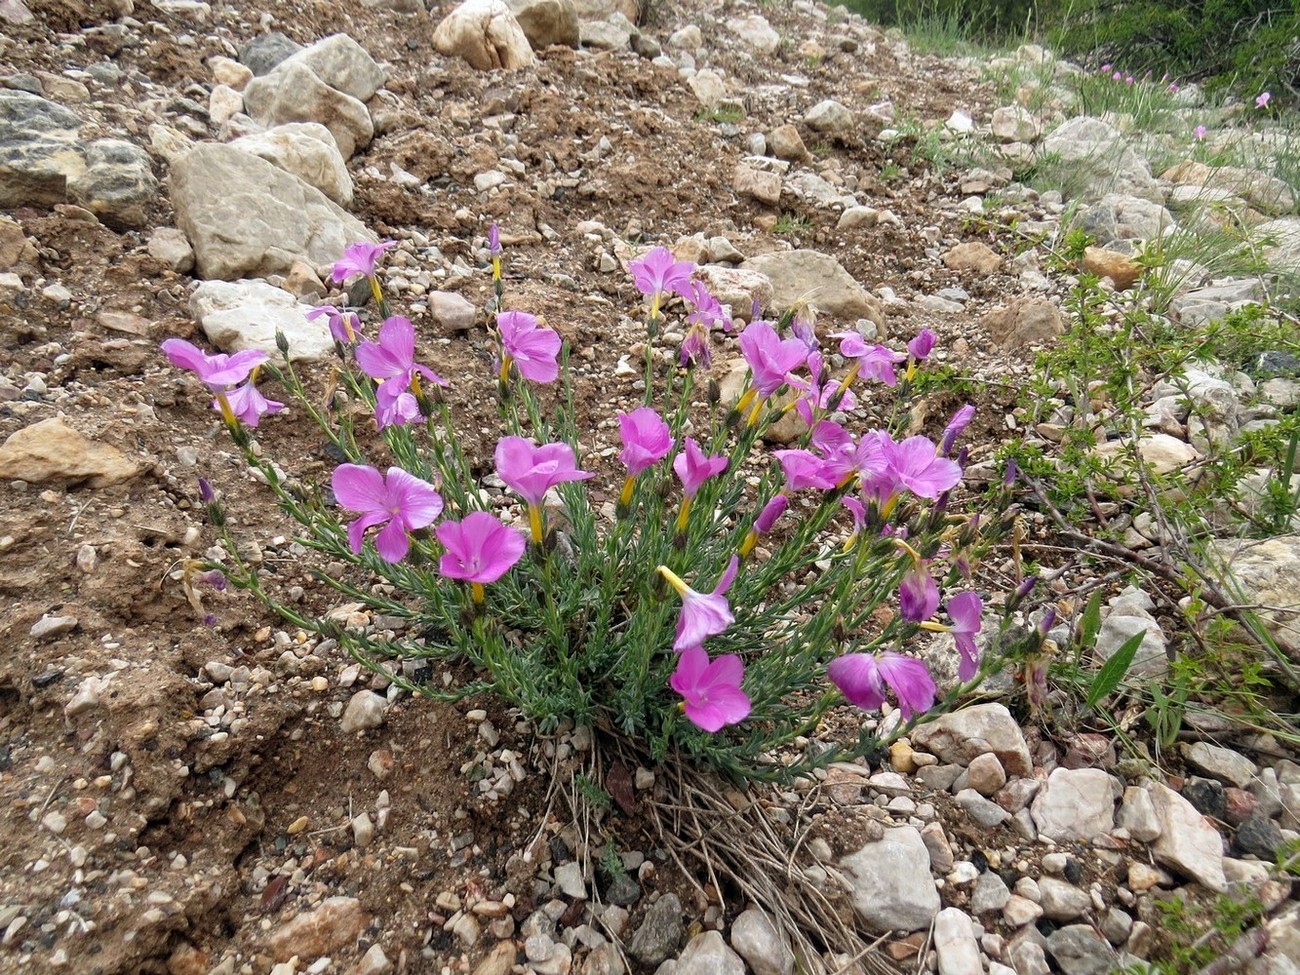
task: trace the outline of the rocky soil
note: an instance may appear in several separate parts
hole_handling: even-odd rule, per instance
[[[572,822],[573,773],[591,769],[599,744],[585,727],[544,735],[489,699],[448,706],[409,697],[248,598],[196,585],[193,567],[218,553],[197,496],[200,476],[221,490],[247,557],[301,610],[385,631],[401,621],[363,615],[312,587],[306,553],[229,444],[197,383],[168,366],[156,346],[171,335],[227,350],[272,345],[279,326],[310,381],[326,381],[330,338],[303,313],[319,301],[347,302],[327,274],[349,241],[393,239],[384,288],[410,315],[459,417],[493,416],[486,228],[500,223],[511,306],[536,312],[571,342],[580,411],[605,419],[637,401],[638,299],[624,264],[648,243],[672,246],[741,317],[814,295],[821,334],[848,327],[900,345],[924,326],[940,334],[939,361],[968,379],[979,407],[971,469],[985,471],[1002,436],[1057,437],[1059,424],[1027,431],[1013,408],[1037,347],[1059,335],[1070,278],[1032,238],[1056,232],[1070,204],[1100,244],[1085,260],[1121,290],[1143,271],[1131,259],[1140,243],[1194,218],[1204,198],[1245,213],[1285,260],[1300,247],[1291,189],[1256,170],[1152,172],[1148,156],[1103,119],[1074,118],[1066,98],[998,100],[982,64],[924,57],[860,19],[817,3],[512,0],[518,19],[493,4],[394,0],[237,4],[176,0],[0,0],[0,597],[0,971],[264,973],[273,972],[791,973],[797,938],[772,926],[779,912],[671,858],[648,810],[665,796],[665,770],[620,767],[595,839]],[[1159,905],[1181,897],[1193,924],[1206,925],[1217,896],[1245,888],[1259,901],[1234,971],[1296,972],[1300,917],[1274,855],[1300,831],[1300,763],[1278,740],[1205,724],[1156,766],[1129,761],[1107,734],[1049,734],[989,700],[921,729],[878,766],[844,765],[794,788],[737,795],[734,831],[776,829],[792,865],[874,949],[856,961],[817,930],[801,970],[1094,973],[1167,956],[1178,934]],[[1196,459],[1200,437],[1232,436],[1295,407],[1300,369],[1284,360],[1265,376],[1202,371],[1154,400],[1144,455],[1176,466]],[[1140,664],[1156,676],[1181,646],[1147,593],[1113,592],[1098,654],[1146,629]],[[298,477],[322,477],[335,463],[305,417],[291,408],[258,430],[265,451]],[[1236,556],[1260,603],[1295,607],[1300,548],[1292,534]],[[1261,282],[1190,269],[1171,309],[1192,324],[1264,297]],[[1011,178],[1042,151],[1076,163],[1087,185],[1039,194]],[[987,145],[989,164],[935,171],[917,150],[927,129],[950,145]],[[1028,48],[1002,65],[1046,84],[1069,69]],[[924,403],[917,425],[934,433],[962,401],[956,394]],[[1186,395],[1218,403],[1222,430],[1187,422]],[[496,430],[470,420],[461,432],[470,455],[486,459]],[[588,450],[608,458],[617,433],[595,419]],[[734,362],[734,338],[717,338],[717,378]],[[1064,608],[1083,579],[1068,573],[1052,583]],[[597,870],[606,840],[617,844],[622,870]],[[1152,526],[1134,523],[1132,546],[1151,546]]]

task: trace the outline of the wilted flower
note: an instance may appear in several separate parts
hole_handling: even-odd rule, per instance
[[[743,677],[743,663],[737,654],[727,654],[711,662],[702,647],[692,646],[681,652],[676,670],[670,679],[670,684],[684,699],[682,707],[687,718],[705,731],[715,733],[725,726],[740,722],[750,713],[751,703],[748,697],[740,688]]]
[[[381,558],[390,563],[400,562],[409,551],[410,542],[408,532],[429,526],[443,510],[443,500],[433,486],[398,467],[390,467],[386,475],[372,467],[354,464],[343,464],[334,470],[331,485],[338,504],[362,515],[348,526],[349,544],[353,552],[359,554],[362,549],[364,532],[371,527],[384,526],[375,538],[376,548]]]
[[[876,655],[857,653],[845,654],[832,661],[828,667],[828,676],[851,703],[865,710],[875,710],[884,703],[886,686],[893,690],[904,719],[909,720],[914,714],[926,712],[933,706],[936,695],[936,687],[925,664],[921,661],[890,651],[886,651]]]
[[[949,455],[956,440],[966,428],[974,417],[977,408],[972,404],[966,404],[957,411],[944,430],[940,444],[939,453],[945,456]]]
[[[937,337],[933,331],[924,327],[916,336],[907,343],[908,351],[912,358],[921,362],[927,358],[937,342]]]
[[[940,600],[939,590],[935,581],[925,569],[918,565],[913,567],[902,579],[899,589],[900,612],[903,618],[909,622],[919,623],[930,618],[938,608]]]
[[[306,313],[305,317],[309,320],[314,320],[323,316],[328,316],[328,325],[331,335],[335,341],[345,345],[353,344],[361,335],[361,325],[359,317],[354,312],[342,311],[332,305],[327,304],[315,307]]]

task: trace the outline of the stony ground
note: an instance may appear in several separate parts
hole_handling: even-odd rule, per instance
[[[595,744],[586,728],[543,736],[490,700],[448,706],[410,699],[241,595],[189,589],[188,569],[215,544],[196,497],[199,476],[221,489],[247,556],[307,612],[352,612],[311,587],[301,548],[224,438],[199,388],[163,362],[156,343],[172,335],[206,341],[194,318],[228,306],[302,318],[297,300],[343,299],[320,280],[343,244],[363,234],[398,240],[385,285],[407,308],[460,416],[492,416],[485,228],[500,223],[513,306],[538,311],[573,344],[580,409],[605,418],[634,402],[638,297],[622,265],[642,245],[667,243],[747,298],[753,280],[727,275],[794,246],[834,259],[852,280],[820,329],[860,327],[901,343],[925,325],[940,333],[942,361],[969,379],[980,409],[972,463],[987,461],[1066,283],[1016,242],[1061,214],[1061,196],[1006,193],[1022,237],[999,231],[962,201],[1006,184],[1008,172],[930,170],[907,137],[879,137],[899,120],[984,126],[998,103],[976,64],[923,57],[863,22],[817,4],[656,2],[639,27],[583,28],[584,47],[552,46],[521,68],[482,70],[435,48],[434,30],[455,4],[389,0],[238,4],[159,0],[0,0],[0,337],[0,438],[40,427],[10,444],[0,498],[0,970],[97,972],[556,972],[650,971],[675,958],[677,973],[741,971],[719,931],[756,973],[789,972],[790,960],[757,904],[679,869],[655,834],[648,808],[664,791],[654,769],[620,769],[632,785],[599,825],[626,853],[618,882],[590,873],[589,839],[571,824],[572,773],[589,768]],[[1112,743],[1083,736],[1053,740],[987,703],[894,751],[890,767],[838,767],[824,780],[742,803],[741,821],[788,824],[813,859],[800,868],[868,939],[886,932],[868,970],[945,966],[944,971],[1104,972],[1121,957],[1159,957],[1172,937],[1155,903],[1176,893],[1197,906],[1243,880],[1275,919],[1267,971],[1283,971],[1298,935],[1287,884],[1258,864],[1296,825],[1300,769],[1276,741],[1172,757],[1168,778],[1121,777]],[[316,192],[287,219],[325,228],[287,258],[246,227],[273,223],[266,171],[201,170],[190,150],[258,134],[290,84],[256,93],[257,82],[281,57],[273,31],[303,46],[343,31],[383,68],[377,92],[318,108],[335,141],[356,140],[345,167],[313,155]],[[259,437],[281,466],[305,478],[334,464],[303,416],[286,412]],[[220,294],[190,303],[199,280],[218,277],[262,279],[280,296]],[[830,287],[820,265],[776,282],[778,296]],[[488,423],[461,431],[470,454],[483,459],[496,433]],[[921,428],[939,430],[960,399],[934,398]],[[105,138],[131,144],[95,170],[89,148]],[[809,112],[832,97],[848,108],[848,121]],[[608,423],[593,430],[592,456],[616,443]],[[621,5],[582,3],[592,24]],[[1114,614],[1150,618],[1135,597]],[[1184,775],[1210,797],[1189,805]],[[74,122],[22,96],[63,105]],[[732,360],[719,342],[719,379]]]

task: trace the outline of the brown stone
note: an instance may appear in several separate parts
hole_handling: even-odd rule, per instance
[[[984,275],[991,274],[1000,268],[1002,261],[1001,257],[985,244],[978,242],[966,242],[956,246],[943,255],[942,259],[945,266],[954,271],[971,271]]]
[[[1064,332],[1060,311],[1050,300],[1041,298],[1018,298],[1014,299],[1007,305],[994,308],[984,316],[982,323],[994,340],[1005,350],[1044,343]]]
[[[62,482],[70,486],[84,483],[93,489],[127,481],[142,473],[143,466],[116,448],[90,440],[66,424],[62,418],[53,417],[16,431],[0,447],[0,480],[22,480],[32,483]]]
[[[21,225],[8,217],[0,216],[0,270],[8,270],[20,264],[35,264],[38,256],[35,248],[26,237]]]
[[[1118,291],[1128,290],[1142,275],[1142,267],[1125,254],[1089,245],[1085,250],[1080,268],[1085,272],[1093,274],[1100,278],[1109,278]]]
[[[748,196],[770,206],[775,206],[780,202],[782,186],[781,177],[776,173],[757,170],[742,164],[736,167],[733,174],[733,189],[742,196]]]
[[[267,949],[276,961],[286,961],[295,955],[305,962],[344,948],[353,943],[363,930],[368,920],[356,898],[342,897],[330,897],[314,910],[298,915],[270,936]]]

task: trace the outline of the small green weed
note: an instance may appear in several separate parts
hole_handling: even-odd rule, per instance
[[[805,216],[789,213],[783,213],[774,226],[772,231],[779,235],[787,235],[796,236],[805,235],[813,229],[813,222]]]
[[[700,110],[692,117],[695,122],[712,122],[722,124],[738,124],[745,119],[744,109],[737,104],[726,103],[711,109]]]

